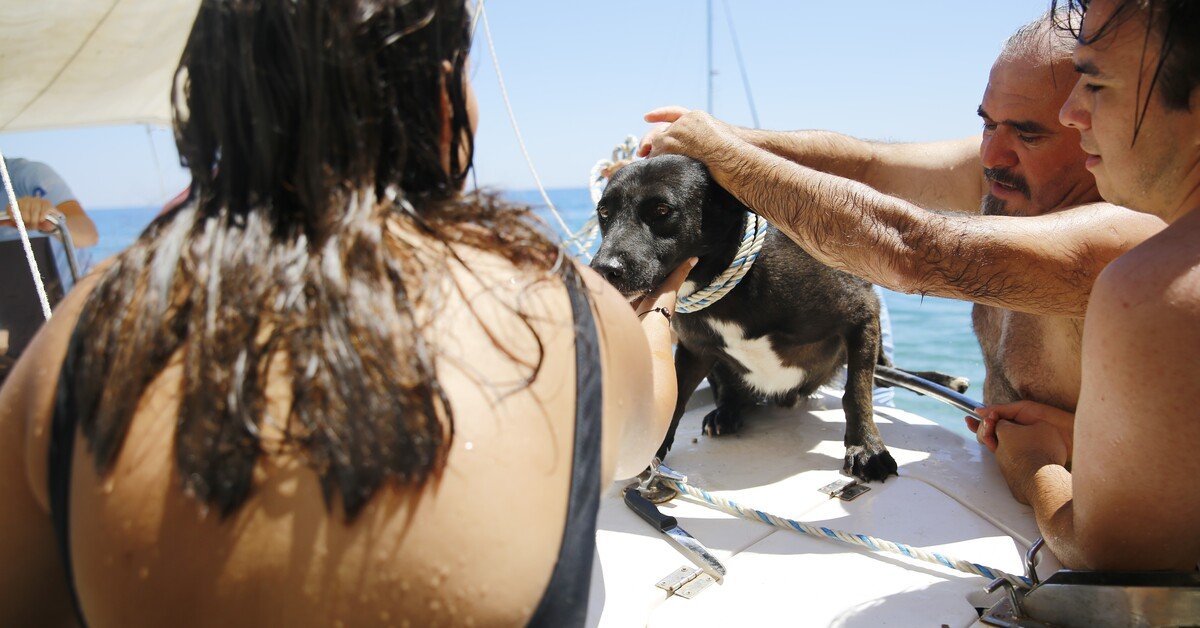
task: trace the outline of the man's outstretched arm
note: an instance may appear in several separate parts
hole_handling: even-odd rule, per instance
[[[793,162],[816,170],[863,183],[885,194],[898,197],[921,207],[941,211],[971,214],[979,213],[984,184],[979,156],[980,136],[954,140],[924,143],[893,143],[871,142],[828,131],[772,131],[729,127],[743,141]],[[681,107],[666,107],[649,112],[646,121],[672,123],[689,111]],[[648,154],[656,136],[664,131],[656,127],[643,140],[640,154]]]
[[[896,291],[936,295],[1038,314],[1083,317],[1092,283],[1107,263],[1162,228],[1162,221],[1102,203],[1039,217],[965,216],[937,214],[853,180],[807,168],[743,141],[731,128],[702,113],[688,113],[657,136],[653,153],[678,153],[704,161],[719,184],[768,220],[822,262]]]

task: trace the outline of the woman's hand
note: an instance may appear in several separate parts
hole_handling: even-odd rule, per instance
[[[639,299],[631,303],[639,319],[643,314],[662,308],[670,315],[674,315],[678,291],[689,274],[698,261],[698,257],[693,257],[686,260],[675,269],[658,287]]]

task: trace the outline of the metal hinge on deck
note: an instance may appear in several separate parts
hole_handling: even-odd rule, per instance
[[[848,480],[842,479],[831,483],[817,490],[832,497],[846,501],[850,501],[870,490],[870,487],[860,483],[855,480]]]
[[[714,578],[702,570],[684,566],[672,572],[658,582],[656,586],[672,595],[677,595],[686,599],[691,599],[715,582]]]

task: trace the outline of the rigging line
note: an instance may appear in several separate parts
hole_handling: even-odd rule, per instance
[[[727,21],[739,69],[740,74],[752,117],[755,130],[760,128],[759,119],[752,92],[750,83],[746,69],[731,11],[728,0],[722,0]]]
[[[51,310],[39,268],[33,253],[32,246],[24,222],[3,153],[0,151],[0,175],[9,204],[9,213],[15,223],[30,270],[45,320],[49,320],[51,316]]]
[[[474,41],[476,36],[480,19],[480,13],[482,12],[484,0],[476,0],[472,13],[471,24],[471,41]]]
[[[169,200],[167,193],[165,179],[161,162],[157,148],[153,136],[153,128],[149,123],[143,125],[145,129],[147,139],[156,170],[159,187],[160,195],[158,204],[162,204]]]
[[[713,47],[712,18],[712,0],[707,0],[706,4],[707,10],[707,107],[706,112],[714,116],[713,97],[714,91]]]
[[[479,0],[477,11],[481,19],[485,37],[496,74],[502,98],[521,151],[537,186],[539,193],[567,239],[565,242],[573,244],[579,254],[586,254],[586,250],[582,247],[578,241],[571,239],[573,234],[549,197],[536,170],[523,138],[512,107],[495,48],[487,13],[484,7],[484,0]]]

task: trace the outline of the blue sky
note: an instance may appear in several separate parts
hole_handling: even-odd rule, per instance
[[[1048,0],[879,2],[814,2],[807,0],[727,0],[738,34],[763,128],[778,129],[822,128],[876,140],[911,141],[960,137],[979,132],[975,111],[986,83],[988,69],[1007,35],[1048,7]],[[495,0],[487,5],[493,35],[517,119],[542,180],[549,187],[583,187],[589,168],[627,134],[641,134],[646,128],[640,116],[653,107],[669,104],[705,107],[705,0],[608,0],[599,3],[556,0]],[[158,205],[186,185],[169,130],[120,127],[0,134],[3,153],[47,162],[60,171],[88,209]],[[475,164],[480,185],[503,189],[527,189],[534,186],[506,115],[481,29],[473,59],[473,81],[482,111]],[[723,0],[714,0],[715,115],[730,122],[749,126],[751,121],[726,23]]]

